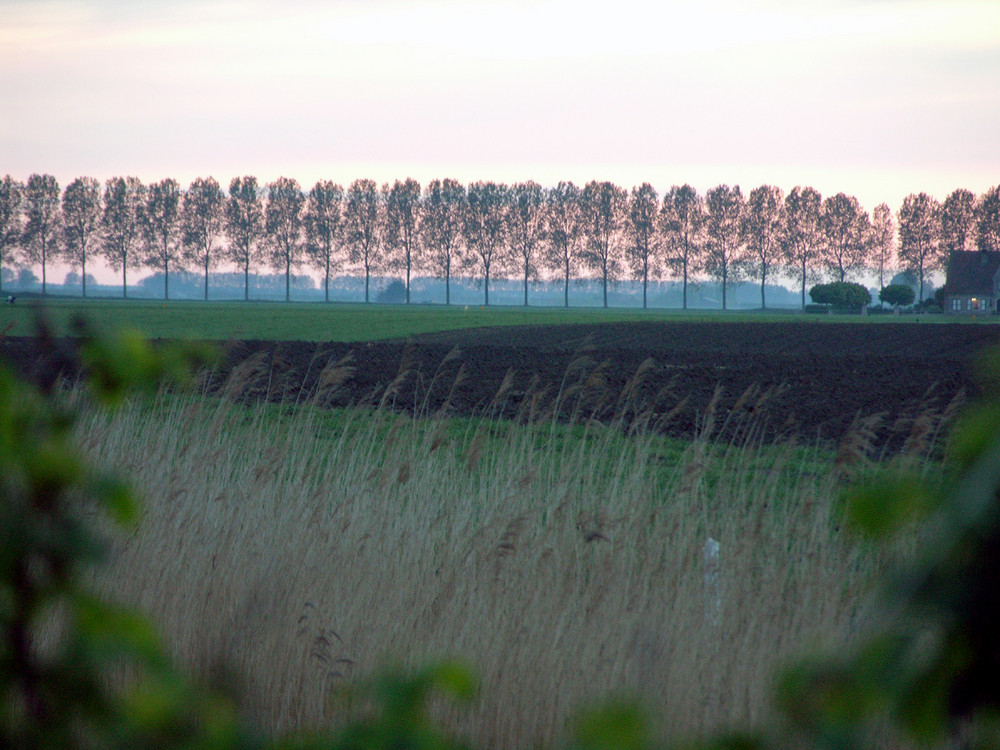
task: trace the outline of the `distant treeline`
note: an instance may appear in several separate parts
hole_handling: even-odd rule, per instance
[[[185,191],[172,178],[148,185],[133,177],[115,177],[102,184],[92,177],[80,177],[61,190],[54,176],[32,174],[24,184],[7,175],[0,183],[0,265],[40,267],[42,292],[47,293],[46,267],[55,260],[71,265],[86,297],[89,261],[100,256],[122,275],[121,295],[128,296],[128,270],[153,269],[169,299],[171,275],[183,270],[199,272],[206,300],[214,269],[225,262],[239,268],[244,299],[250,299],[251,277],[268,268],[284,275],[285,300],[289,299],[295,271],[308,267],[323,275],[324,299],[329,300],[331,278],[352,275],[364,280],[364,301],[371,301],[373,279],[397,274],[402,280],[402,301],[411,302],[412,281],[422,274],[443,281],[443,303],[451,304],[453,277],[474,277],[482,287],[482,304],[490,304],[490,281],[519,279],[525,306],[537,280],[560,281],[563,305],[569,306],[572,280],[587,276],[600,284],[602,305],[608,306],[609,285],[627,279],[641,286],[643,307],[648,305],[650,289],[669,280],[680,285],[680,307],[688,307],[689,284],[707,280],[719,289],[722,309],[727,308],[727,290],[739,282],[758,281],[762,309],[775,274],[786,273],[801,283],[801,305],[805,308],[807,284],[823,278],[846,282],[867,271],[876,274],[881,288],[893,271],[904,270],[917,280],[922,301],[927,273],[943,268],[949,252],[972,249],[1000,251],[1000,185],[978,196],[965,189],[954,190],[942,204],[925,193],[909,194],[895,213],[883,202],[868,215],[855,197],[841,193],[825,198],[812,187],[795,187],[787,195],[778,187],[763,185],[744,195],[739,186],[720,185],[701,195],[689,185],[674,186],[661,197],[648,182],[628,190],[610,182],[591,181],[581,188],[568,181],[547,189],[532,181],[512,185],[479,181],[466,186],[453,179],[433,180],[425,186],[410,178],[379,186],[371,179],[357,179],[347,187],[321,180],[305,193],[296,180],[283,177],[261,187],[254,176],[233,178],[226,194],[212,177],[195,179]]]

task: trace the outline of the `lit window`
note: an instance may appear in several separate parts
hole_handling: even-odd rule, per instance
[[[981,309],[980,300],[976,298],[971,298],[971,305],[970,310],[977,311]]]

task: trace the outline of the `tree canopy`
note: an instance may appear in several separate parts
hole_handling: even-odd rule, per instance
[[[102,250],[105,257],[114,270],[120,270],[122,274],[123,297],[127,297],[127,271],[130,266],[139,266],[140,260],[136,255],[141,239],[146,196],[146,188],[137,177],[113,177],[105,183],[103,199],[103,210],[101,222],[103,238]]]
[[[209,271],[217,262],[214,244],[216,240],[225,228],[225,213],[226,199],[217,181],[213,177],[195,179],[183,196],[181,211],[181,230],[183,249],[182,259],[190,263],[195,263],[204,270],[204,299],[208,301]]]
[[[48,175],[31,174],[24,190],[25,220],[21,245],[27,257],[32,261],[40,264],[42,272],[42,293],[46,294],[46,268],[51,252],[58,247],[57,243],[60,215],[60,189],[54,176]]]
[[[909,306],[914,302],[915,294],[913,288],[905,284],[891,284],[881,289],[879,296],[880,301],[895,306]]]
[[[899,212],[899,259],[905,269],[914,273],[918,280],[919,288],[918,303],[924,299],[924,281],[927,273],[941,268],[945,259],[940,241],[941,231],[941,206],[935,199],[925,193],[907,195]]]
[[[720,185],[709,190],[706,195],[706,251],[704,255],[703,266],[708,275],[720,283],[723,310],[727,309],[727,287],[743,275],[745,257],[741,231],[741,225],[745,204],[745,199],[738,185],[731,188],[727,185]]]
[[[95,178],[82,177],[76,179],[67,186],[63,194],[62,207],[63,231],[63,254],[69,262],[79,267],[82,287],[82,296],[87,297],[87,279],[86,264],[91,251],[92,242],[96,239],[100,228],[101,210],[101,197],[100,184]]]

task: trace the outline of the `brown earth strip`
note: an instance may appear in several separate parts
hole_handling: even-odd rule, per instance
[[[378,404],[413,413],[482,414],[524,419],[581,418],[644,420],[670,434],[689,437],[705,427],[710,412],[715,436],[734,438],[752,424],[766,440],[795,435],[802,439],[838,440],[857,418],[882,414],[880,434],[888,444],[902,443],[921,419],[925,430],[956,400],[975,393],[973,362],[978,351],[1000,342],[999,327],[978,325],[680,322],[487,328],[422,335],[405,341],[337,343],[238,341],[223,343],[223,362],[203,381],[206,390],[244,400],[315,402],[325,405]],[[62,342],[63,352],[43,351],[33,339],[0,339],[0,355],[33,380],[50,380],[57,370],[70,370],[69,342]]]

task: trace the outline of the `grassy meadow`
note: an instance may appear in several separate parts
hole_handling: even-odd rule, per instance
[[[335,722],[337,690],[387,663],[421,664],[445,656],[468,660],[482,678],[480,696],[468,713],[441,712],[480,747],[530,748],[558,742],[573,711],[613,695],[633,697],[649,708],[661,733],[674,737],[699,735],[728,726],[760,727],[772,720],[768,699],[776,666],[818,645],[845,645],[867,626],[870,593],[894,550],[860,548],[842,535],[834,509],[839,491],[871,460],[863,424],[835,450],[805,443],[762,445],[752,421],[743,426],[741,440],[723,446],[709,441],[715,415],[703,414],[701,437],[685,442],[613,424],[520,423],[364,408],[332,410],[310,405],[244,404],[235,392],[216,397],[165,391],[152,400],[132,400],[113,413],[88,412],[78,438],[95,461],[130,475],[145,500],[143,517],[134,531],[113,534],[112,556],[96,577],[105,591],[151,615],[180,663],[206,678],[228,673],[240,687],[250,719],[269,733]],[[107,302],[82,306],[102,326],[126,320],[150,336],[212,338],[390,338],[456,326],[639,319],[640,312],[429,309],[273,304]],[[909,458],[932,472],[934,447],[922,441]],[[57,326],[64,326],[80,303],[49,304]],[[717,562],[704,556],[710,538],[720,544]]]
[[[36,308],[42,307],[58,333],[70,333],[70,320],[82,313],[97,327],[110,331],[127,324],[149,338],[222,340],[248,339],[328,341],[364,341],[403,337],[423,333],[488,326],[645,321],[739,321],[744,322],[787,321],[877,323],[937,322],[992,323],[996,317],[980,316],[909,315],[905,316],[805,315],[795,311],[702,311],[576,308],[538,307],[497,307],[421,305],[371,305],[338,303],[218,302],[59,298],[41,300],[21,299],[14,305],[0,305],[0,335],[24,336],[33,334]]]

